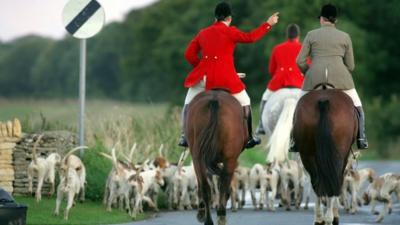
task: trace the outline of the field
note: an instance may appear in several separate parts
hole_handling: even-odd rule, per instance
[[[150,146],[150,152],[155,152],[160,144],[163,143],[167,152],[173,160],[177,159],[182,149],[176,146],[180,132],[180,108],[171,106],[165,103],[161,104],[120,102],[108,100],[88,100],[86,111],[86,135],[89,145],[95,145],[94,135],[104,143],[108,148],[119,139],[122,149],[129,149],[134,141],[143,146]],[[79,110],[77,100],[9,100],[0,99],[0,121],[11,119],[15,117],[19,118],[22,122],[24,132],[36,132],[42,130],[51,130],[66,129],[76,132]],[[262,146],[257,147],[252,150],[244,151],[240,158],[240,162],[245,165],[250,165],[257,162],[264,162],[266,153],[264,149],[267,141],[264,137]],[[383,157],[378,154],[377,144],[370,138],[371,149],[364,152],[363,159],[375,159]],[[258,105],[253,106],[254,116],[254,124],[258,123]],[[392,145],[389,150],[395,153],[394,149],[398,147]],[[367,129],[367,133],[374,133],[374,129]],[[124,137],[118,137],[117,133],[125,133]],[[394,154],[394,158],[400,157],[399,154]],[[368,121],[375,121],[370,116]],[[138,160],[142,160],[142,156],[138,156]],[[147,155],[149,152],[141,152]],[[370,124],[369,128],[375,127]]]
[[[180,116],[180,107],[172,107],[167,104],[132,104],[124,102],[97,100],[87,100],[86,116],[87,138],[90,145],[96,145],[92,137],[93,133],[102,138],[105,145],[110,146],[113,141],[112,138],[117,139],[112,133],[118,130],[126,132],[130,132],[130,137],[120,138],[126,150],[134,142],[138,142],[138,144],[144,146],[149,144],[153,145],[151,149],[156,150],[161,143],[164,143],[167,152],[173,160],[177,160],[182,150],[176,146],[180,132],[179,122]],[[0,113],[0,121],[4,121],[15,117],[21,119],[24,132],[37,132],[43,129],[47,130],[68,129],[66,130],[76,131],[79,111],[78,105],[78,101],[74,100],[15,100],[9,101],[4,99],[0,101],[1,108]],[[262,146],[249,151],[245,151],[240,158],[240,162],[248,166],[256,162],[263,162],[265,159],[265,152]],[[254,110],[255,114],[254,118],[258,118],[258,110]],[[130,123],[124,123],[127,119]]]

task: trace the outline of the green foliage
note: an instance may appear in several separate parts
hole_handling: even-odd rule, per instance
[[[384,158],[397,157],[400,149],[400,100],[398,96],[392,96],[389,101],[384,101],[380,98],[375,98],[372,103],[368,105],[366,109],[367,125],[367,133],[369,137],[372,142],[371,148],[377,152],[379,158]]]
[[[200,29],[213,23],[213,11],[216,1],[204,0],[194,0],[189,3],[185,0],[162,0],[148,7],[130,12],[124,22],[108,24],[100,34],[88,40],[88,96],[114,98],[139,101],[168,101],[181,105],[185,91],[182,84],[185,77],[191,68],[184,59],[183,54],[188,43]],[[356,60],[356,69],[354,75],[357,86],[363,96],[369,97],[382,96],[387,97],[396,92],[399,84],[398,78],[400,51],[397,50],[399,29],[390,29],[398,26],[398,17],[400,6],[396,0],[379,1],[359,0],[332,0],[339,8],[339,28],[347,32],[352,36]],[[79,41],[68,36],[59,41],[30,36],[7,43],[0,43],[0,88],[4,96],[72,97],[77,95],[78,75]],[[249,74],[244,81],[247,85],[251,97],[260,97],[269,78],[267,67],[270,53],[274,45],[284,41],[286,26],[290,23],[298,23],[302,29],[302,38],[310,30],[320,26],[316,17],[324,0],[306,0],[302,1],[288,0],[255,0],[251,1],[231,0],[234,17],[233,24],[246,31],[256,27],[275,11],[280,11],[280,21],[268,35],[257,43],[250,45],[239,45],[235,54],[237,70]]]
[[[14,198],[17,202],[28,206],[27,217],[27,225],[41,225],[45,224],[60,225],[77,225],[112,224],[132,222],[132,218],[124,211],[114,210],[111,212],[107,212],[101,202],[86,201],[83,203],[78,203],[70,210],[69,217],[67,221],[63,219],[63,213],[66,206],[66,200],[61,204],[59,216],[54,216],[53,214],[55,207],[55,198],[42,198],[41,203],[36,203],[35,198],[31,197],[22,197],[18,196]],[[141,220],[145,219],[145,214],[139,214],[137,220]]]
[[[111,169],[112,165],[111,161],[105,158],[98,153],[103,152],[108,153],[108,150],[104,146],[101,141],[97,141],[94,146],[87,150],[85,150],[82,160],[86,168],[87,177],[86,178],[87,183],[86,188],[86,198],[95,201],[100,201],[103,199],[104,189],[108,175]]]

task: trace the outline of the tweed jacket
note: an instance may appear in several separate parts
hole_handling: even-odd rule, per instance
[[[354,58],[352,44],[350,36],[346,33],[337,29],[333,24],[324,24],[320,28],[310,31],[306,36],[299,54],[296,61],[300,69],[305,75],[304,85],[302,89],[306,91],[313,90],[316,85],[327,82],[334,85],[336,89],[347,90],[355,88],[351,73],[354,68]],[[307,57],[310,56],[312,61],[311,65],[307,65]]]

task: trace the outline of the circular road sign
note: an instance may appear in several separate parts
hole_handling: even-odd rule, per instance
[[[64,7],[62,15],[63,23],[66,29],[70,34],[76,38],[82,39],[86,39],[91,37],[98,33],[102,28],[104,24],[105,20],[105,14],[104,10],[99,3],[95,0],[70,0]]]

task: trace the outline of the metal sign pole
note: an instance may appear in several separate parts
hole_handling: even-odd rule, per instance
[[[79,99],[80,103],[79,124],[79,144],[80,146],[84,146],[84,136],[85,138],[84,127],[85,107],[85,97],[86,77],[86,39],[81,39],[80,42],[80,78]],[[84,149],[81,149],[80,151],[80,155],[82,158]]]
[[[99,32],[102,28],[105,22],[105,13],[99,2],[95,0],[70,0],[64,7],[62,15],[64,27],[73,37],[80,39],[80,56],[79,101],[79,120],[78,124],[79,128],[79,146],[85,146],[85,100],[86,78],[86,40]],[[82,157],[84,153],[84,149],[80,149],[80,156]]]

